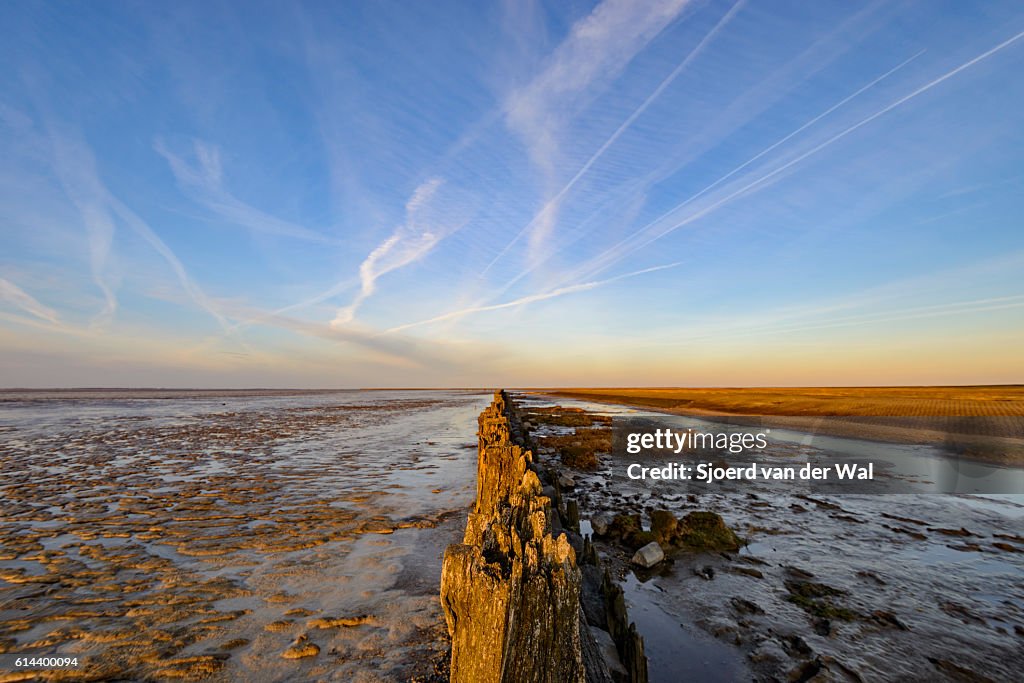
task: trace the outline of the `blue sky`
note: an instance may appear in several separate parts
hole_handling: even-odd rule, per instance
[[[1024,363],[1024,9],[1019,2],[731,2],[606,0],[602,2],[130,3],[2,3],[0,57],[0,386],[168,386],[765,385],[1023,382]]]

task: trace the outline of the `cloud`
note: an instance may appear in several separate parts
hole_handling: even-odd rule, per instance
[[[552,231],[561,200],[619,138],[678,77],[716,35],[738,12],[746,0],[738,0],[703,38],[659,84],[637,108],[631,113],[579,169],[576,173],[512,239],[505,246],[482,271],[481,276],[485,275],[525,234],[531,233],[531,253],[536,253]]]
[[[508,123],[525,135],[528,143],[533,141],[533,135],[539,135],[542,142],[550,123],[544,119],[553,113],[556,106],[574,98],[598,82],[607,82],[620,73],[630,61],[688,5],[690,0],[658,0],[646,3],[636,3],[631,0],[605,0],[589,15],[575,24],[567,37],[555,50],[543,71],[523,88],[512,94],[507,107]]]
[[[58,316],[55,310],[46,306],[5,278],[0,278],[0,299],[40,319],[53,324],[59,324]]]
[[[480,344],[475,344],[470,347],[407,337],[397,334],[384,337],[382,332],[354,321],[344,325],[332,325],[317,321],[304,320],[276,312],[257,310],[244,305],[225,304],[225,309],[232,317],[247,320],[246,324],[266,326],[288,331],[303,336],[353,346],[361,350],[371,362],[392,367],[428,369],[435,371],[457,370],[468,363],[485,362],[491,351]],[[211,337],[198,346],[199,350],[215,348],[222,337]]]
[[[147,242],[169,265],[183,288],[195,304],[215,318],[223,329],[228,330],[228,322],[198,284],[191,279],[184,266],[167,244],[136,214],[110,192],[100,179],[92,153],[87,144],[77,136],[65,131],[59,132],[51,125],[51,137],[58,175],[69,197],[79,210],[89,232],[91,261],[94,277],[108,300],[100,318],[106,323],[112,318],[117,302],[104,274],[104,268],[114,234],[114,224],[112,213]],[[216,174],[213,159],[207,158],[207,171]]]
[[[51,131],[51,143],[57,175],[68,197],[79,213],[87,231],[90,269],[93,281],[103,294],[104,306],[94,319],[94,324],[101,325],[108,323],[113,319],[118,306],[114,282],[108,270],[115,228],[106,200],[107,192],[98,179],[94,158],[86,145],[72,136],[56,134]]]
[[[601,272],[630,254],[707,215],[752,191],[762,188],[775,178],[787,170],[895,109],[1011,45],[1024,36],[1022,31],[951,70],[908,93],[783,164],[732,191],[725,196],[704,207],[690,212],[683,218],[673,219],[669,227],[658,230],[658,225],[743,167],[749,165],[753,159],[734,169],[711,185],[680,203],[601,254],[583,271],[591,275]],[[791,138],[795,131],[782,140]],[[807,127],[809,123],[801,127],[798,131]],[[629,245],[637,239],[643,240]]]
[[[573,26],[568,36],[556,49],[542,72],[524,87],[514,92],[508,99],[506,119],[508,126],[522,138],[532,159],[550,186],[555,182],[557,160],[565,111],[573,110],[581,97],[597,85],[609,82],[668,25],[679,15],[691,0],[662,0],[640,3],[629,0],[606,0]],[[569,189],[564,189],[548,201],[527,227],[531,229],[531,243],[535,249],[552,230],[557,214],[558,201]],[[510,244],[495,258],[496,262],[509,249]],[[511,243],[518,241],[518,234]]]
[[[120,201],[111,196],[109,200],[111,206],[117,215],[136,232],[143,237],[157,253],[161,255],[171,268],[182,287],[195,304],[215,318],[224,330],[228,330],[229,322],[222,314],[216,305],[190,276],[182,263],[166,243],[136,214]]]
[[[489,263],[481,273],[481,278],[497,263],[510,248],[540,220],[545,212],[557,211],[557,204],[562,198],[618,138],[685,69],[744,6],[745,0],[738,0],[651,93],[585,163],[577,173]],[[925,50],[921,50],[837,102],[699,191],[681,204],[675,206],[636,232],[640,234],[664,220],[683,207],[699,198],[780,146],[888,78],[924,54]],[[580,272],[592,274],[597,272],[595,264],[600,264],[613,255],[621,257],[623,249],[635,235],[602,253],[567,277],[563,275],[562,282],[581,277]],[[549,249],[538,257],[530,259],[530,263],[517,275],[498,291],[499,296],[557,254],[558,249]],[[636,184],[647,187],[652,178],[648,177]],[[804,51],[802,57],[814,51]]]
[[[596,288],[622,280],[657,271],[673,268],[681,264],[677,262],[648,268],[628,273],[603,280],[562,287],[540,293],[524,296],[508,302],[497,304],[474,306],[447,313],[425,320],[400,325],[387,330],[383,334],[388,334],[411,328],[459,318],[476,313],[486,312],[522,306]]]
[[[219,147],[197,140],[192,144],[196,163],[190,164],[183,158],[171,152],[159,138],[153,147],[168,163],[181,190],[195,201],[204,206],[222,220],[254,232],[320,243],[339,244],[338,240],[300,225],[270,215],[240,200],[225,189],[223,184],[224,176]]]
[[[380,277],[419,260],[429,253],[445,237],[465,225],[466,220],[458,216],[459,210],[456,205],[454,212],[433,210],[433,199],[444,182],[438,178],[432,178],[421,184],[414,192],[406,204],[406,221],[365,258],[359,267],[360,289],[349,305],[338,309],[331,326],[338,327],[351,323],[360,307],[376,290],[376,283]]]

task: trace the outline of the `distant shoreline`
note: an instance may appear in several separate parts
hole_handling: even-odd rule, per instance
[[[158,400],[191,399],[238,399],[249,398],[349,394],[363,392],[402,391],[453,391],[483,392],[486,390],[466,389],[255,389],[175,389],[153,388],[126,389],[120,388],[73,388],[71,389],[0,389],[0,404],[30,401],[112,400]]]

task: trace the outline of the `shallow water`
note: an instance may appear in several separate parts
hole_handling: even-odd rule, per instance
[[[770,678],[800,677],[822,660],[834,680],[956,680],[970,672],[1001,681],[1020,680],[1024,656],[1024,496],[1006,495],[829,493],[746,483],[741,493],[691,493],[674,481],[633,481],[626,476],[626,463],[606,456],[595,474],[576,474],[576,495],[584,519],[599,513],[641,514],[646,525],[652,509],[670,509],[678,518],[695,509],[716,511],[749,544],[739,553],[680,553],[655,571],[636,574],[628,567],[629,551],[598,541],[598,551],[627,574],[624,585],[633,618],[646,641],[652,680],[729,680],[748,678],[747,671]],[[897,446],[868,441],[814,437],[813,449],[825,455],[883,455],[904,464],[894,475],[919,480],[926,491],[929,475],[945,465],[934,461],[927,447]],[[827,604],[844,610],[843,617],[815,615],[795,601],[790,589],[794,581],[812,581],[832,591]],[[809,455],[793,451],[810,442],[805,435],[793,434],[768,452],[766,459],[784,461]],[[607,415],[657,415],[620,406],[559,399],[557,403]],[[552,405],[545,397],[529,397],[534,405]]]
[[[211,672],[216,680],[278,681],[311,678],[334,680],[404,679],[423,670],[445,645],[443,617],[436,594],[443,548],[461,537],[465,510],[475,495],[475,420],[491,395],[456,391],[366,391],[310,394],[134,398],[132,394],[42,400],[5,394],[0,405],[0,466],[3,515],[0,521],[0,652],[78,654],[105,677],[192,677]],[[320,648],[317,656],[284,660],[282,654],[300,635]],[[326,625],[316,619],[363,617],[351,625]]]

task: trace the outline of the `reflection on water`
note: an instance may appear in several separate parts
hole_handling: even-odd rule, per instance
[[[682,622],[664,609],[664,589],[652,582],[643,583],[633,574],[629,574],[623,584],[629,617],[644,638],[644,647],[649,663],[648,674],[651,683],[676,683],[683,680],[693,683],[750,680],[753,676],[742,660],[737,659],[732,648],[688,624]]]

